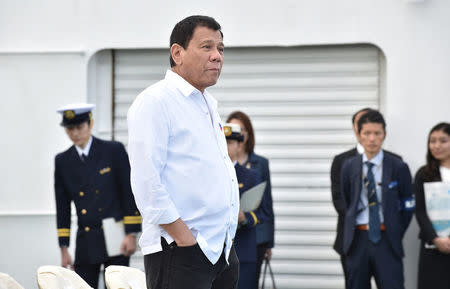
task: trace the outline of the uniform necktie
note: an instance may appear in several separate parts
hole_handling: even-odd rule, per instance
[[[375,244],[381,240],[380,222],[379,209],[379,203],[377,198],[376,189],[376,185],[373,172],[372,171],[374,164],[368,161],[365,163],[368,169],[367,176],[364,181],[367,189],[368,195],[369,217],[369,230],[368,235],[371,242]]]
[[[83,153],[82,154],[80,157],[82,161],[82,162],[86,162],[88,160],[88,156]]]

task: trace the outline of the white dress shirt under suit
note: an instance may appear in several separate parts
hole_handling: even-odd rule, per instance
[[[384,154],[383,150],[380,151],[375,157],[370,160],[370,162],[374,164],[372,171],[375,179],[376,187],[376,192],[379,204],[383,203],[382,202],[382,188],[381,186],[382,180],[383,160]],[[359,225],[364,224],[368,224],[369,222],[368,194],[367,189],[362,181],[362,187],[360,201],[358,205],[358,211],[360,211],[356,218],[356,224]],[[368,171],[368,167],[365,162],[369,161],[367,157],[364,152],[362,155],[362,160],[363,164],[362,171],[364,176],[367,176]],[[380,222],[383,223],[384,219],[382,208],[380,204],[379,209]]]
[[[359,154],[363,154],[364,152],[365,151],[363,146],[358,142],[357,141],[356,148]]]
[[[146,89],[138,95],[128,112],[129,141],[128,145],[131,168],[131,183],[136,202],[143,218],[143,233],[139,241],[144,255],[161,251],[161,235],[169,244],[174,240],[158,225],[171,223],[180,218],[192,232],[204,254],[213,265],[217,262],[225,247],[225,256],[227,261],[237,226],[239,207],[239,191],[234,167],[228,156],[227,147],[220,117],[217,111],[217,102],[206,90],[203,94],[177,74],[168,69],[164,79]]]
[[[90,136],[89,140],[85,147],[83,148],[80,147],[75,145],[75,147],[80,158],[82,158],[82,155],[89,156],[89,154],[90,148],[92,144],[93,138],[94,137]]]

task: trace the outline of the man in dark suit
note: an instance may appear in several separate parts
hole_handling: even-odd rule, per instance
[[[362,115],[371,110],[371,108],[363,108],[352,115],[352,125],[357,142],[355,147],[334,157],[331,167],[331,171],[330,175],[331,179],[331,188],[333,204],[338,215],[336,230],[336,236],[333,248],[340,256],[341,263],[343,270],[345,279],[347,279],[346,275],[345,260],[345,255],[343,252],[343,233],[345,210],[340,189],[341,168],[344,162],[348,159],[358,155],[364,153],[364,147],[360,143],[360,138],[358,130],[358,122]],[[385,150],[384,152],[401,159],[401,156]]]
[[[348,159],[364,152],[364,148],[362,146],[359,142],[359,136],[357,124],[361,116],[365,113],[371,109],[369,108],[363,108],[355,113],[352,117],[352,124],[355,135],[357,140],[357,144],[355,148],[351,149],[340,154],[334,157],[331,167],[331,187],[333,204],[337,213],[338,213],[338,218],[336,230],[336,238],[333,247],[336,252],[340,255],[341,263],[343,270],[345,279],[346,279],[345,258],[345,254],[343,254],[343,250],[342,246],[343,242],[343,230],[345,210],[343,201],[341,195],[340,190],[340,186],[341,168],[344,161]]]
[[[106,267],[110,265],[129,265],[129,257],[136,250],[136,234],[140,231],[141,217],[136,207],[130,184],[130,168],[127,154],[123,145],[117,142],[101,140],[90,135],[93,125],[91,109],[95,106],[88,104],[67,105],[57,111],[63,115],[62,125],[73,144],[68,150],[59,154],[55,157],[55,193],[57,213],[57,224],[59,243],[61,250],[61,266],[66,267],[72,267],[92,288],[97,288],[100,269],[102,263]],[[113,218],[117,221],[123,220],[124,228],[124,236],[120,249],[121,254],[108,255],[105,242],[102,219]],[[71,201],[75,203],[78,219],[78,228],[76,240],[75,261],[74,264],[68,251],[70,234],[71,216]]]
[[[385,138],[385,122],[383,116],[377,111],[371,110],[362,115],[358,123],[358,131],[360,135],[360,141],[364,148],[364,153],[351,158],[345,161],[342,167],[341,178],[341,192],[344,204],[345,216],[344,225],[343,250],[345,257],[347,276],[347,288],[354,289],[369,289],[371,276],[374,276],[379,289],[404,289],[403,266],[403,254],[402,239],[411,220],[414,208],[414,201],[412,196],[411,177],[408,165],[398,158],[384,152],[381,147]]]

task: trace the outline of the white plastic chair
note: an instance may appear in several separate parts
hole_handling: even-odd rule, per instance
[[[21,285],[10,276],[8,274],[0,272],[0,289],[24,289]]]
[[[40,266],[37,271],[37,277],[38,285],[40,289],[93,289],[75,272],[71,270],[58,266]]]
[[[146,280],[145,273],[138,269],[124,266],[111,265],[106,268],[105,273],[105,282],[108,289],[147,289],[146,284]]]

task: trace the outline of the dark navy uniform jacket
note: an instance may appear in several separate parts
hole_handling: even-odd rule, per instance
[[[271,184],[268,159],[265,158],[254,153],[250,153],[249,158],[245,166],[247,169],[251,169],[255,170],[259,173],[261,177],[261,181],[266,181],[267,183],[264,195],[265,204],[263,205],[264,215],[267,217],[258,224],[256,229],[257,231],[257,244],[268,243],[269,248],[274,248],[274,219],[273,206]]]
[[[411,220],[414,210],[414,206],[410,205],[413,199],[412,192],[412,178],[407,164],[397,157],[384,152],[382,172],[382,206],[387,239],[394,253],[400,258],[404,256],[402,240]],[[341,192],[345,208],[345,214],[343,244],[343,250],[344,254],[348,255],[353,242],[355,229],[357,210],[362,188],[362,155],[358,155],[345,161],[342,168],[341,177]]]
[[[248,212],[244,212],[248,223],[242,226],[237,230],[234,242],[236,252],[241,263],[256,263],[257,257],[256,225],[261,222],[267,221],[268,217],[265,212],[267,211],[267,201],[264,195],[260,206],[254,211]],[[254,170],[248,169],[238,164],[235,165],[237,178],[239,183],[240,196],[253,187],[262,182],[258,172]]]
[[[137,209],[131,189],[130,182],[130,168],[128,156],[123,145],[117,142],[101,140],[93,137],[87,161],[82,162],[74,145],[66,151],[59,154],[55,157],[55,193],[57,212],[57,223],[59,242],[59,246],[69,246],[71,215],[71,201],[75,203],[78,219],[78,229],[76,241],[75,264],[96,264],[103,263],[108,258],[102,226],[102,219],[113,217],[117,220],[123,220],[126,233],[139,232],[141,228],[141,217]]]

